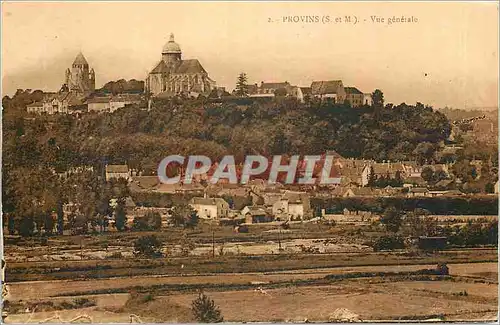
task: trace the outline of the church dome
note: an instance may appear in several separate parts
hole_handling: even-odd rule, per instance
[[[180,54],[181,52],[180,46],[174,41],[174,35],[172,34],[171,33],[169,42],[166,43],[163,48],[162,53],[163,54]]]

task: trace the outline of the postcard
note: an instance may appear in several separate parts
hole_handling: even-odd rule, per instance
[[[498,322],[498,97],[499,65],[498,2],[445,2],[341,1],[280,2],[2,1],[2,234],[2,322],[9,323],[307,323],[386,322]]]

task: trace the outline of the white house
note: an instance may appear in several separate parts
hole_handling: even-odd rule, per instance
[[[124,179],[129,180],[130,176],[130,172],[128,166],[126,165],[106,165],[105,169],[106,175],[106,181],[110,181],[109,180],[114,178],[115,179],[123,178]]]
[[[190,205],[193,209],[197,211],[198,217],[206,219],[227,218],[229,213],[229,205],[224,199],[220,198],[213,198],[195,197],[190,200]]]

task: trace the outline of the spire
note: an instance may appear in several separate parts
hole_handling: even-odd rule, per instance
[[[169,42],[175,42],[174,39],[174,34],[172,33],[171,32]]]
[[[76,57],[73,63],[73,65],[88,65],[88,63],[84,56],[83,56],[82,52],[79,52],[79,53]]]

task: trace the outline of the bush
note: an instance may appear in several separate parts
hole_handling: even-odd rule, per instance
[[[207,323],[212,323],[223,322],[223,318],[219,309],[215,304],[214,301],[204,294],[200,293],[199,297],[192,302],[192,311],[195,318],[198,322]]]
[[[161,250],[162,246],[162,242],[154,235],[144,236],[137,239],[134,244],[134,255],[138,256],[153,257],[161,257],[162,255]]]
[[[401,249],[405,247],[404,240],[404,238],[400,236],[394,236],[389,235],[391,236],[383,236],[379,238],[373,243],[373,247],[374,251],[388,250]]]

